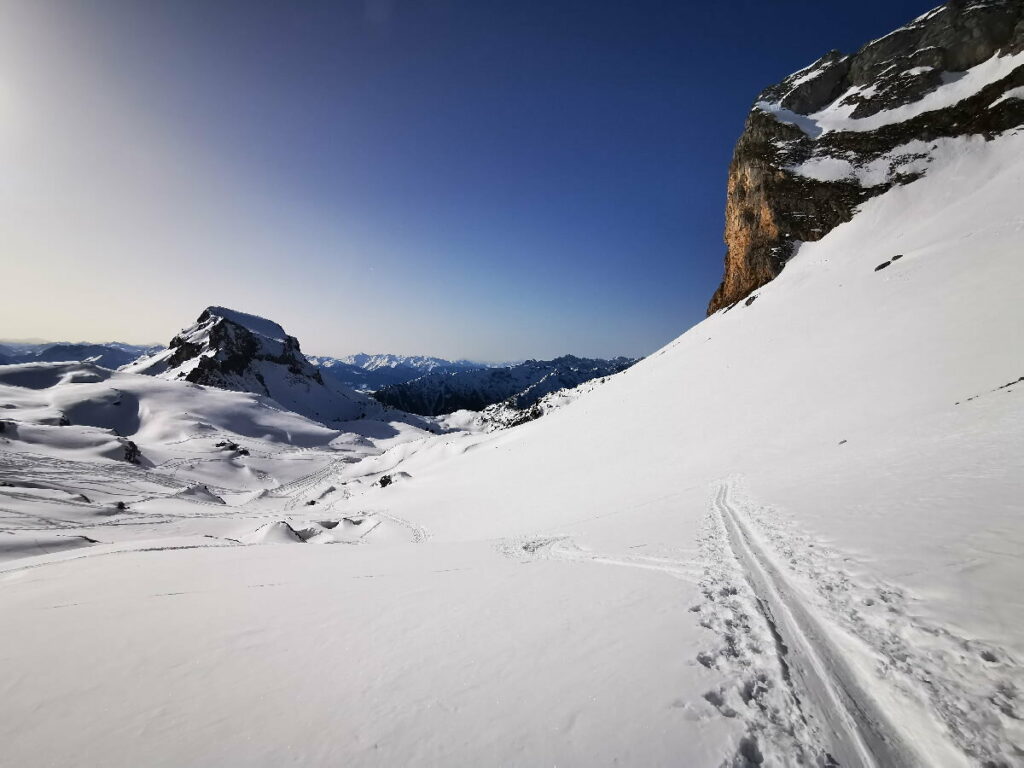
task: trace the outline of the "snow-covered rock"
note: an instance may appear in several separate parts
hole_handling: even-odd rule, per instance
[[[125,367],[127,372],[158,376],[165,379],[185,381],[230,390],[266,395],[287,409],[322,422],[331,423],[382,415],[379,404],[322,376],[320,370],[305,358],[295,337],[289,336],[279,324],[261,317],[221,307],[208,307],[199,317],[196,322],[173,338],[167,348]]]
[[[1024,5],[1018,0],[953,0],[847,56],[834,51],[762,92],[752,109],[735,150],[729,173],[725,237],[727,248],[723,280],[708,306],[709,314],[735,303],[777,276],[802,242],[814,242],[853,216],[859,205],[897,185],[911,183],[928,173],[948,142],[973,135],[988,139],[1024,124],[1024,100],[1014,98],[1024,84]]]
[[[608,377],[596,378],[574,387],[562,388],[546,394],[534,402],[520,406],[515,403],[519,400],[516,396],[484,408],[474,419],[473,426],[488,432],[518,426],[537,419],[555,410],[575,402],[578,398],[604,383],[608,381]]]

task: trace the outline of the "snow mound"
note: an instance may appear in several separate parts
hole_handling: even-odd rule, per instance
[[[299,534],[290,524],[284,521],[276,521],[262,525],[254,531],[244,536],[240,540],[247,544],[275,544],[304,543],[304,539]]]
[[[202,502],[222,505],[225,504],[224,499],[210,491],[207,485],[201,484],[196,484],[185,489],[174,495],[178,498],[184,498]]]

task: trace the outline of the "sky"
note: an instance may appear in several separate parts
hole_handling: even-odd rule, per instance
[[[312,354],[388,352],[486,360],[649,354],[700,320],[722,273],[725,184],[731,152],[756,93],[834,48],[849,52],[929,9],[934,3],[878,0],[839,4],[794,0],[716,2],[589,0],[0,0],[0,338],[164,343],[212,304],[274,318]]]

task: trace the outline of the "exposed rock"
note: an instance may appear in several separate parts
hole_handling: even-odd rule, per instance
[[[1024,51],[1024,3],[1020,0],[957,0],[941,6],[847,57],[835,50],[760,94],[734,151],[728,179],[725,236],[727,249],[723,279],[708,307],[709,314],[736,303],[777,276],[802,242],[817,240],[850,218],[860,204],[898,184],[911,183],[925,174],[930,148],[918,143],[969,135],[992,136],[1024,124],[1024,100],[1002,96],[1024,84],[1024,64],[987,68],[988,79],[979,81],[975,90],[960,92],[957,85],[966,70]],[[933,102],[916,105],[934,93]],[[901,114],[890,111],[917,105]]]
[[[518,406],[514,397],[487,407],[481,411],[474,422],[486,432],[515,427],[538,419],[553,411],[568,405],[607,381],[609,377],[600,377],[571,388],[560,389],[545,395],[536,401],[524,406]]]
[[[141,452],[137,445],[133,441],[126,439],[122,439],[121,441],[124,448],[124,460],[129,463],[140,464]]]
[[[182,370],[178,377],[194,383],[228,389],[232,389],[239,379],[250,375],[259,382],[264,394],[271,395],[262,372],[253,369],[253,363],[263,362],[283,366],[292,376],[306,378],[323,386],[321,372],[303,356],[297,339],[286,334],[281,327],[267,320],[216,307],[206,308],[197,320],[196,326],[174,337],[169,344],[170,355],[166,360],[168,368],[179,368],[190,362],[196,363],[187,370]],[[250,317],[263,322],[254,324]],[[202,353],[214,350],[212,355]]]
[[[221,307],[209,307],[201,313],[196,322],[172,338],[167,349],[137,361],[123,370],[228,390],[251,392],[269,397],[285,408],[322,422],[346,421],[368,412],[376,414],[383,410],[375,402],[332,381],[325,381],[320,370],[306,359],[296,338],[287,334],[280,325],[264,318]],[[243,456],[247,451],[234,447]]]

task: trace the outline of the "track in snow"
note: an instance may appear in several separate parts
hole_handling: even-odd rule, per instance
[[[592,552],[581,547],[569,536],[534,536],[532,537],[517,537],[500,541],[495,547],[501,554],[521,562],[529,562],[537,560],[553,560],[567,562],[590,563],[640,569],[659,572],[694,584],[699,579],[699,568],[691,562],[667,558],[635,555],[615,555]]]
[[[805,728],[820,745],[806,751],[819,753],[817,762],[869,768],[892,766],[914,767],[926,765],[862,683],[846,659],[846,655],[829,636],[822,623],[805,604],[801,594],[772,562],[748,528],[741,515],[730,505],[728,485],[722,484],[714,495],[712,508],[724,527],[729,548],[741,567],[774,640],[784,681],[791,686],[794,707],[789,710],[802,722],[792,724],[791,733],[798,738],[797,731]]]

